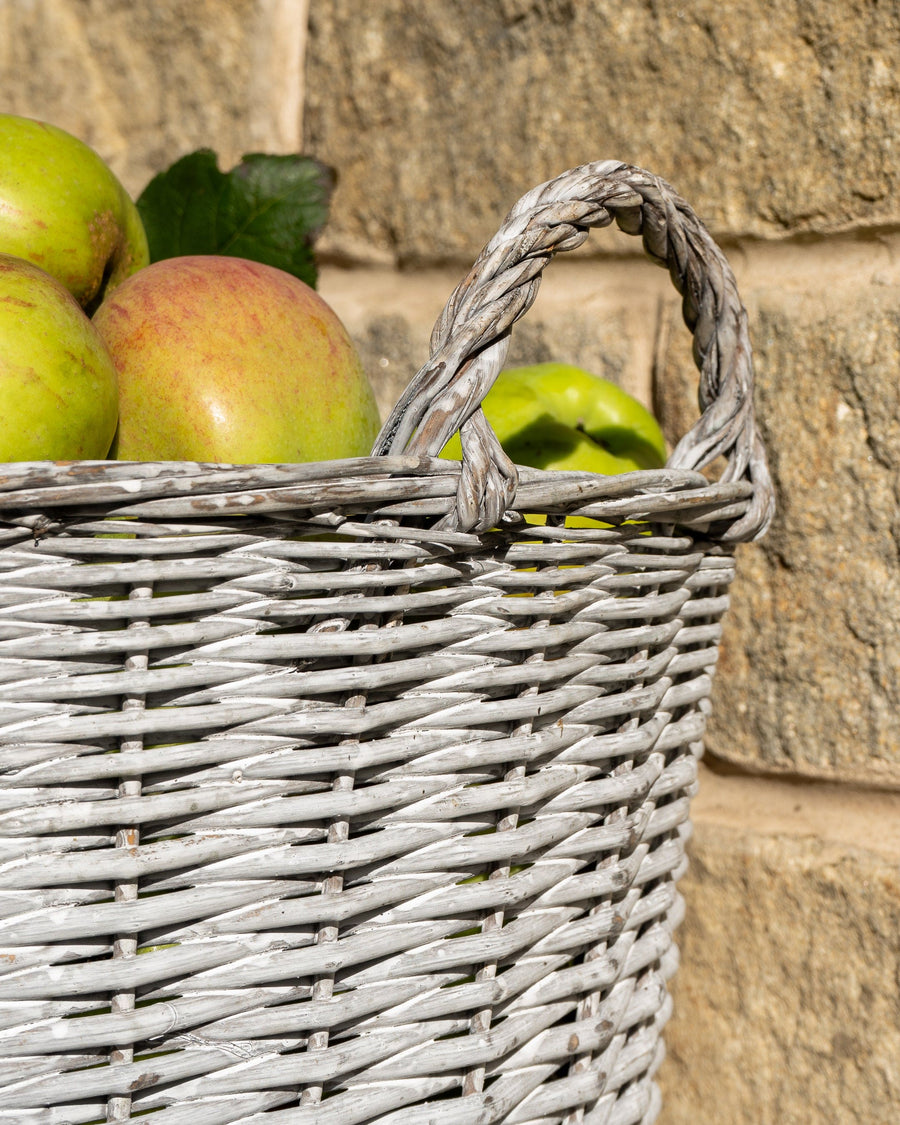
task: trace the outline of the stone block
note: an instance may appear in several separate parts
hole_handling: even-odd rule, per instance
[[[443,0],[381,0],[375,5],[349,0],[315,0],[310,15],[304,126],[306,148],[338,168],[340,179],[328,244],[331,252],[349,258],[409,262],[471,259],[521,193],[570,167],[608,157],[647,167],[672,182],[718,235],[781,238],[784,234],[886,225],[900,220],[900,100],[895,62],[900,46],[900,26],[895,5],[860,0],[817,0],[801,5],[769,0],[724,5],[716,0],[634,2],[627,0],[485,0],[449,5]]]
[[[78,136],[107,160],[130,192],[137,196],[154,174],[183,154],[204,146],[219,152],[223,169],[232,166],[248,151],[290,152],[299,150],[303,63],[308,0],[207,0],[195,5],[173,0],[156,0],[151,4],[136,4],[128,0],[32,0],[0,4],[0,93],[3,110],[48,121]]]
[[[897,1119],[900,1091],[900,794],[854,792],[842,786],[800,785],[743,777],[718,777],[704,769],[693,807],[694,837],[690,844],[691,867],[679,886],[686,899],[686,917],[678,932],[682,962],[672,985],[675,1013],[665,1032],[668,1055],[659,1074],[664,1106],[658,1125],[834,1125],[889,1125]]]
[[[757,408],[778,494],[778,514],[768,536],[757,545],[741,548],[731,610],[726,619],[707,742],[710,753],[745,768],[900,787],[900,381],[900,271],[896,267],[897,237],[882,243],[821,244],[802,248],[803,271],[792,274],[789,261],[763,255],[737,273],[749,312],[757,381]],[[681,433],[696,412],[696,376],[683,327],[660,348],[656,405],[667,432]],[[681,318],[677,307],[665,306],[672,326]]]

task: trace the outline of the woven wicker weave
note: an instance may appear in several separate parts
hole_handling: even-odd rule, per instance
[[[656,176],[613,161],[579,168],[524,196],[450,301],[434,332],[432,357],[399,403],[370,459],[288,466],[98,463],[0,466],[0,1124],[33,1125],[148,1119],[157,1124],[473,1125],[477,1123],[647,1125],[660,1108],[653,1075],[661,1060],[686,836],[734,543],[760,535],[771,515],[771,490],[754,424],[747,322],[726,262],[688,206]],[[477,407],[503,361],[510,325],[531,304],[545,262],[614,219],[673,273],[701,371],[702,417],[663,470],[610,478],[515,469],[506,462]],[[463,423],[464,468],[432,457]],[[697,471],[723,453],[727,466],[716,484]],[[602,524],[566,530],[562,516],[577,510]],[[546,527],[525,524],[520,513],[547,513]]]

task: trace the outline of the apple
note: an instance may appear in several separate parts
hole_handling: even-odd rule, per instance
[[[116,374],[114,364],[97,330],[69,291],[56,279],[26,260],[0,253],[0,461],[101,459],[107,456],[116,426],[117,410]]]
[[[0,113],[0,251],[32,262],[61,281],[83,307],[91,309],[122,280],[150,262],[147,240],[138,209],[109,167],[90,147],[60,128],[25,117]]]
[[[568,364],[552,362],[501,371],[481,406],[507,455],[516,463],[541,469],[580,470],[610,475],[641,469],[661,468],[667,459],[665,440],[656,419],[642,404],[611,381]],[[454,435],[443,449],[442,456],[461,459],[460,436]]]
[[[380,426],[375,398],[356,351],[336,314],[314,290],[287,272],[253,261],[227,256],[201,255],[166,258],[147,267],[121,283],[95,312],[93,322],[111,352],[119,376],[119,427],[112,454],[121,460],[181,460],[235,463],[298,462],[368,455]]]
[[[663,467],[667,456],[665,439],[654,416],[642,404],[611,381],[569,364],[551,362],[501,371],[481,405],[504,450],[514,463],[546,470],[576,470],[608,475]],[[442,450],[441,457],[461,459],[461,440],[456,433]],[[593,528],[603,525],[588,517],[566,516],[566,527]],[[546,524],[545,515],[527,514],[527,523]]]

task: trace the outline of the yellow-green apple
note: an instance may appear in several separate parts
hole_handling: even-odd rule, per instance
[[[106,458],[116,428],[117,406],[116,371],[101,336],[69,291],[56,279],[26,260],[0,253],[0,461],[94,459]]]
[[[284,271],[242,258],[200,255],[170,258],[155,263],[124,281],[101,305],[92,319],[114,358],[119,378],[119,425],[113,454],[120,460],[181,460],[235,463],[298,462],[368,455],[380,424],[374,395],[353,345],[334,311],[311,287]]]
[[[29,260],[60,280],[84,308],[92,309],[118,282],[149,263],[148,241],[136,206],[110,168],[89,146],[63,130],[49,124],[16,115],[0,114],[0,252]]]
[[[661,468],[666,462],[666,443],[655,417],[642,404],[612,382],[568,364],[553,362],[501,371],[481,406],[507,455],[516,463],[541,469],[580,470],[612,475],[639,469]],[[460,459],[462,446],[456,434],[443,449],[442,456]]]

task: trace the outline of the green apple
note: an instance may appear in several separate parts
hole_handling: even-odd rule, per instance
[[[0,457],[0,461],[102,459],[107,455],[116,427],[117,407],[116,374],[112,360],[95,327],[69,291],[57,280],[28,261],[0,253]]]
[[[137,208],[109,167],[90,147],[56,126],[19,116],[0,113],[0,252],[29,260],[61,281],[83,307],[92,309],[105,294],[132,273],[150,263],[147,240]]]
[[[612,382],[571,365],[553,362],[501,371],[481,406],[507,455],[516,463],[542,469],[589,471],[607,475],[662,467],[666,460],[666,443],[655,417],[638,401]],[[461,453],[459,435],[454,435],[443,449],[442,456],[459,460]]]
[[[552,362],[501,371],[481,405],[504,450],[514,463],[546,470],[577,470],[609,475],[663,467],[667,455],[665,439],[654,416],[643,405],[611,381],[568,364]],[[461,456],[461,441],[456,433],[444,447],[441,456],[459,460]],[[566,516],[566,526],[579,528],[605,526],[588,517]],[[528,523],[545,524],[546,516],[533,514],[526,516]]]
[[[101,305],[92,319],[114,358],[119,378],[119,426],[113,454],[121,460],[183,460],[233,463],[300,462],[368,455],[380,426],[373,391],[353,345],[334,311],[311,287],[284,271],[246,259],[212,255],[173,257],[155,263],[124,281]]]

